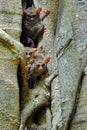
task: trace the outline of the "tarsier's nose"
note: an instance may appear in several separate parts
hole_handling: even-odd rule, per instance
[[[31,57],[28,53],[26,56],[27,59],[30,59]]]
[[[41,65],[39,68],[39,73],[42,73],[43,71],[43,67]]]
[[[32,17],[29,19],[34,20],[34,18]]]
[[[41,70],[43,70],[43,67],[41,66],[38,68]]]

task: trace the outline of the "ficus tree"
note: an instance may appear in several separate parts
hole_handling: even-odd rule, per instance
[[[86,34],[87,32],[86,28],[87,22],[86,18],[87,12],[87,7],[86,0],[53,0],[55,1],[49,0],[22,0],[17,1],[17,0],[12,1],[8,0],[1,0],[0,5],[0,16],[1,20],[0,25],[0,129],[7,130],[24,130],[28,129],[33,130],[37,129],[38,130],[71,130],[75,129],[77,130],[86,129],[87,125],[86,110],[86,104],[87,74],[87,48],[86,50],[87,42]],[[20,39],[22,30],[22,10],[26,7],[33,2],[36,8],[40,7],[44,10],[46,9],[50,10],[50,14],[43,22],[46,28],[46,32],[44,34],[42,39],[37,46],[43,46],[45,56],[49,55],[52,58],[48,66],[50,76],[44,80],[41,80],[38,84],[37,88],[33,89],[29,89],[27,79],[27,74],[24,69],[26,62],[26,58],[24,46],[20,43]]]

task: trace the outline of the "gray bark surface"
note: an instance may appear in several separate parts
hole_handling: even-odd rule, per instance
[[[86,19],[86,11],[87,5],[85,0],[84,1],[60,0],[59,3],[59,8],[58,19],[56,37],[55,46],[57,58],[59,75],[59,86],[57,86],[58,91],[59,89],[60,94],[59,99],[56,100],[59,100],[59,110],[55,111],[55,108],[53,112],[54,114],[55,112],[53,119],[53,130],[85,130],[87,129],[86,122],[87,121],[86,114],[86,85],[86,76],[84,73],[85,66],[87,65],[87,51],[86,47],[87,45],[86,43],[87,39],[86,37],[87,33],[86,28],[85,28],[87,24]],[[59,95],[57,94],[55,94],[55,97]],[[57,118],[56,116],[57,114]]]
[[[21,16],[22,10],[21,5],[21,1],[15,1],[17,0],[12,1],[8,0],[1,0],[0,5],[0,129],[3,130],[18,130],[19,126],[20,110],[20,105],[19,101],[20,97],[19,92],[19,88],[17,76],[18,68],[19,64],[21,67],[21,71],[23,75],[22,77],[23,79],[23,86],[26,86],[26,77],[24,73],[24,67],[26,64],[25,57],[25,53],[24,48],[21,43],[17,42],[16,40],[20,41],[21,27]],[[25,90],[23,87],[24,92],[25,94]],[[25,81],[24,79],[25,76]]]

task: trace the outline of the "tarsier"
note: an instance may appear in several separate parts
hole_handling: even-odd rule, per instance
[[[42,57],[37,58],[39,59],[35,59],[35,62],[31,65],[30,69],[29,73],[30,71],[30,78],[29,82],[30,80],[29,85],[32,85],[30,84],[32,80],[35,86],[37,86],[38,80],[41,78],[46,78],[48,76],[48,72],[47,63],[49,62],[50,58],[43,59]]]
[[[25,68],[27,72],[28,70],[29,74],[29,78],[28,83],[29,81],[29,87],[32,88],[37,84],[37,80],[40,78],[44,78],[48,76],[48,70],[47,65],[50,60],[49,56],[48,58],[44,58],[43,54],[39,53],[37,49],[38,48],[31,48],[31,49],[28,47],[24,47],[26,48],[26,52],[27,64]]]
[[[31,65],[32,64],[37,61],[40,60],[44,60],[44,55],[42,54],[43,50],[42,46],[37,48],[25,47],[26,56],[27,62],[27,64],[25,68],[28,68],[28,70]],[[49,58],[48,57],[48,59],[49,59]]]
[[[30,70],[30,74],[35,77],[41,75],[43,79],[45,73],[47,72],[47,65],[50,60],[49,56],[48,58],[45,58],[41,56],[40,56],[38,57],[37,57],[32,65],[31,64]]]
[[[37,44],[37,42],[39,38],[43,35],[44,31],[45,27],[44,29],[44,24],[42,22],[45,17],[49,14],[49,11],[48,10],[44,11],[43,12],[41,8],[36,9],[35,7],[30,7],[26,9],[23,11],[23,22],[22,27],[23,25],[23,31],[21,39],[21,41],[24,45],[25,46],[34,47],[32,48],[37,47],[38,42]]]
[[[35,48],[25,47],[26,55],[27,65],[26,63],[25,70],[29,70],[29,69],[31,65],[32,64],[33,64],[36,56],[37,50],[37,48]]]

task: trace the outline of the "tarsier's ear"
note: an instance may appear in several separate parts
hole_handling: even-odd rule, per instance
[[[33,51],[33,53],[37,52],[37,48],[34,48]]]
[[[50,57],[49,57],[44,60],[45,64],[48,64],[49,60],[50,62]]]
[[[37,15],[38,13],[39,15],[42,10],[42,8],[38,8],[36,11]]]
[[[37,48],[34,48],[33,52],[35,57],[38,55],[38,51]]]
[[[26,10],[23,10],[23,13],[24,15],[27,14]]]

